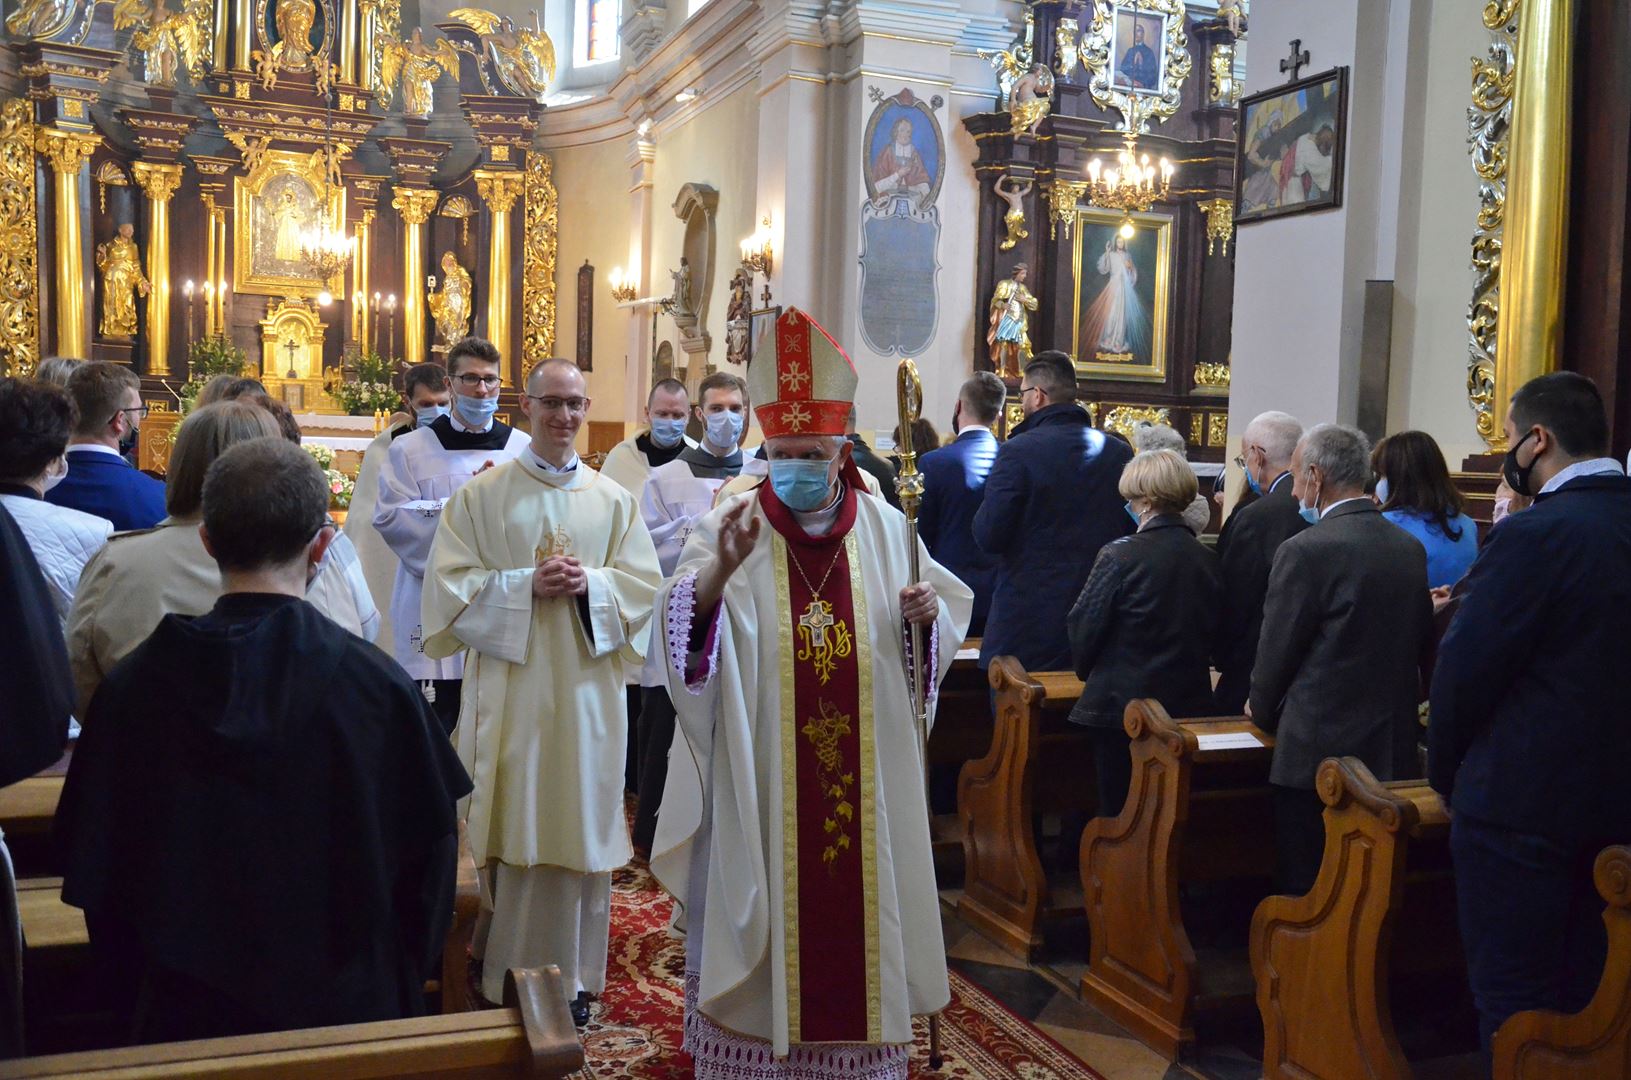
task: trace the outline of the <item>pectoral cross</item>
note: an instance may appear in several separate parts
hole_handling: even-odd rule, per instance
[[[1310,64],[1311,60],[1310,53],[1306,50],[1301,49],[1302,39],[1295,39],[1290,42],[1291,52],[1289,57],[1280,61],[1279,69],[1282,74],[1289,72],[1291,77],[1287,82],[1296,82],[1300,77],[1300,71],[1302,67]]]
[[[797,660],[811,662],[821,684],[825,685],[830,680],[837,661],[848,657],[852,649],[852,641],[848,626],[832,618],[832,604],[814,597],[798,620],[801,645],[796,655]]]

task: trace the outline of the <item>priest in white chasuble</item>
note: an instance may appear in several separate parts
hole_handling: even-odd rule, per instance
[[[644,655],[660,566],[635,497],[578,460],[573,443],[589,406],[583,374],[569,360],[543,360],[528,376],[520,404],[531,425],[531,442],[518,457],[483,473],[449,498],[430,553],[422,611],[428,657],[465,656],[465,683],[454,741],[476,787],[463,811],[476,864],[486,870],[492,915],[484,948],[482,993],[499,1002],[506,969],[555,963],[578,994],[573,1016],[587,1020],[587,995],[603,991],[607,964],[611,871],[626,864],[632,852],[622,808],[625,749],[624,672]]]
[[[857,379],[847,356],[809,316],[792,308],[775,323],[772,352],[749,369],[749,390],[767,441],[769,483],[727,500],[698,522],[657,602],[666,674],[686,743],[676,742],[654,847],[653,870],[685,907],[687,938],[686,1044],[700,1078],[906,1077],[913,1017],[942,1009],[949,995],[917,733],[908,685],[908,662],[922,663],[931,688],[944,677],[964,636],[973,603],[970,590],[918,548],[923,581],[910,581],[907,522],[901,512],[866,491],[843,434]],[[909,659],[910,623],[923,627],[924,658]]]

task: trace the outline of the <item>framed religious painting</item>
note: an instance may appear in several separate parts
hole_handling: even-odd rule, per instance
[[[1342,67],[1243,99],[1239,106],[1236,175],[1238,188],[1235,221],[1237,225],[1273,218],[1335,208],[1342,204],[1347,126],[1348,68]]]
[[[1167,369],[1167,332],[1170,314],[1173,217],[1164,213],[1133,214],[1131,236],[1126,235],[1127,219],[1118,211],[1080,207],[1075,213],[1073,262],[1075,287],[1073,357],[1079,377],[1164,382]]]
[[[1193,66],[1185,27],[1186,7],[1182,0],[1100,0],[1078,46],[1079,58],[1088,76],[1088,91],[1099,108],[1122,113],[1121,130],[1138,133],[1147,132],[1149,123],[1174,116],[1181,104],[1181,91]]]
[[[333,235],[346,236],[344,185],[325,185],[325,166],[321,153],[300,153],[267,149],[258,154],[248,176],[235,178],[234,253],[234,288],[238,293],[314,297],[325,288],[336,294],[342,293],[342,274],[326,281],[312,271],[302,254],[311,234],[326,225]]]
[[[749,318],[749,337],[747,361],[748,366],[760,355],[762,349],[767,348],[766,339],[772,332],[776,321],[780,316],[782,309],[779,305],[751,311]]]

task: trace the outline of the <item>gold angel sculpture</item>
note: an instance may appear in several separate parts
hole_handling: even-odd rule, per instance
[[[472,305],[472,280],[470,274],[459,265],[454,252],[450,250],[444,253],[440,264],[444,274],[440,291],[429,295],[428,306],[442,342],[450,346],[467,334]]]
[[[502,17],[483,9],[462,8],[451,11],[450,17],[477,31],[494,72],[502,85],[512,93],[542,101],[558,69],[553,41],[542,29],[537,12],[533,12],[534,26],[517,28],[509,17]]]
[[[416,27],[406,43],[393,34],[382,36],[380,44],[380,80],[376,90],[376,99],[382,108],[389,107],[399,80],[401,85],[404,116],[426,119],[431,113],[433,101],[433,85],[442,72],[454,74],[458,71],[458,56],[451,43],[439,38],[433,46],[425,43],[421,29]]]
[[[72,0],[22,0],[7,17],[5,23],[7,31],[14,37],[21,39],[44,38],[54,36],[65,28],[78,5]]]
[[[193,83],[201,82],[213,49],[213,6],[210,0],[186,0],[179,12],[170,10],[166,0],[116,0],[113,13],[115,30],[136,27],[130,43],[143,54],[145,80],[148,84],[161,87],[174,87],[183,62]]]
[[[136,293],[147,296],[151,284],[141,270],[140,252],[133,238],[133,224],[120,224],[116,237],[97,246],[95,254],[95,264],[102,277],[102,317],[100,325],[101,336],[110,339],[132,339],[137,333]]]

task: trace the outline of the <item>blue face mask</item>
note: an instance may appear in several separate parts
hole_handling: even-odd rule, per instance
[[[771,484],[776,496],[791,509],[803,512],[811,512],[821,509],[828,500],[831,487],[828,477],[832,459],[820,460],[774,460],[769,463]]]
[[[485,429],[495,416],[499,403],[498,397],[486,398],[475,398],[456,393],[453,397],[459,418],[466,426],[475,429]]]
[[[1375,488],[1375,495],[1378,503],[1384,505],[1387,503],[1390,493],[1389,483],[1385,476],[1377,480]]]
[[[438,418],[449,414],[450,406],[440,404],[414,408],[420,426],[429,426]]]
[[[1249,490],[1255,495],[1261,495],[1263,492],[1260,484],[1251,470],[1248,465],[1246,469],[1246,480]]]
[[[745,419],[742,413],[724,411],[705,414],[707,441],[716,447],[735,447],[741,436]]]
[[[1130,502],[1126,502],[1124,506],[1126,512],[1136,526],[1141,526],[1141,520],[1140,516],[1132,506]]]
[[[659,447],[667,448],[676,445],[682,440],[687,421],[683,418],[677,419],[672,418],[652,417],[651,422],[651,439]]]

